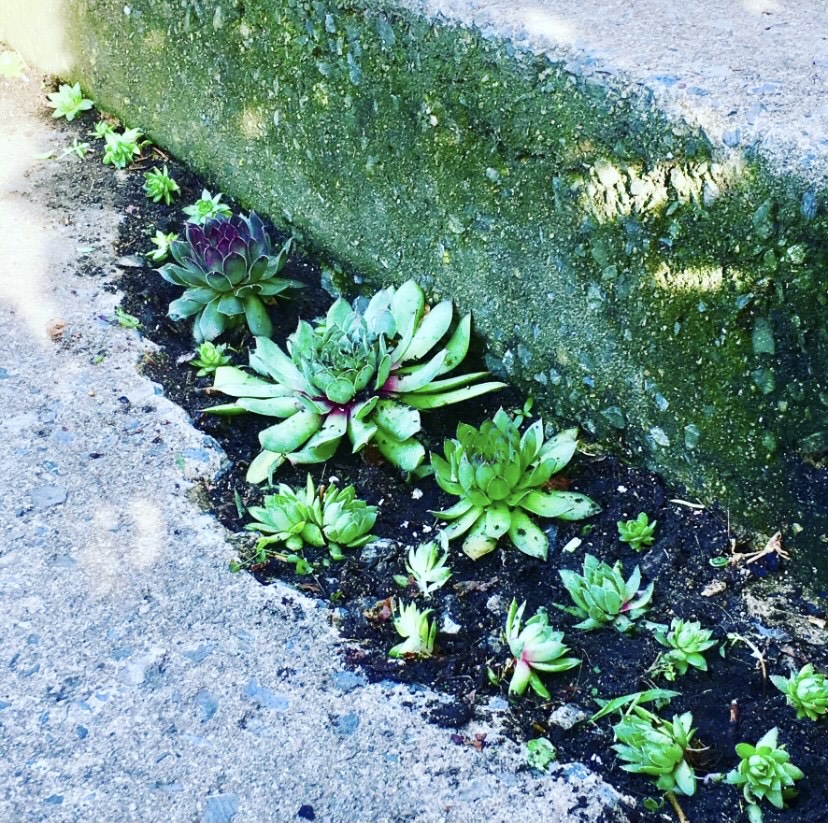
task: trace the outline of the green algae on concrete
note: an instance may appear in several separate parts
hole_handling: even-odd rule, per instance
[[[825,195],[797,181],[778,179],[754,157],[718,157],[703,136],[658,114],[645,94],[595,84],[558,64],[472,30],[421,18],[385,2],[146,0],[66,0],[63,9],[72,73],[104,108],[113,111],[245,203],[267,213],[310,246],[376,286],[415,277],[436,297],[449,295],[474,312],[478,329],[491,345],[490,366],[534,393],[542,407],[567,423],[574,418],[601,443],[684,484],[704,500],[718,499],[737,520],[766,533],[780,527],[817,562],[828,539],[828,482],[823,466],[828,447],[827,223]]]

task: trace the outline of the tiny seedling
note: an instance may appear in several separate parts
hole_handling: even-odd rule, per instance
[[[139,329],[141,326],[140,320],[136,317],[128,313],[119,306],[115,306],[115,318],[119,326],[129,329]]]
[[[431,613],[432,609],[419,610],[415,603],[405,604],[400,602],[393,623],[395,629],[400,636],[404,638],[404,642],[393,647],[389,652],[389,656],[393,658],[408,657],[428,657],[432,656],[437,630],[437,621],[429,621],[428,617]]]
[[[145,182],[144,189],[147,197],[156,203],[163,201],[166,205],[170,205],[174,194],[180,192],[180,188],[174,179],[169,175],[167,165],[165,164],[162,172],[155,168],[145,174]]]
[[[662,675],[669,681],[675,680],[677,676],[686,674],[690,666],[707,672],[708,667],[703,653],[715,646],[717,641],[712,640],[712,631],[702,628],[698,621],[691,622],[676,618],[672,621],[669,632],[655,631],[654,638],[669,650],[662,654],[652,670],[654,676]]]
[[[160,230],[156,230],[155,236],[150,239],[155,247],[144,255],[154,262],[160,263],[167,259],[170,253],[172,243],[178,239],[178,234],[174,232],[166,233]]]
[[[220,202],[223,194],[217,193],[214,197],[208,190],[204,189],[200,199],[193,204],[182,209],[183,213],[188,215],[188,222],[198,225],[203,225],[206,220],[220,216],[231,217],[232,213],[231,209],[227,204]]]
[[[776,688],[786,695],[788,705],[792,706],[796,711],[797,719],[808,718],[815,721],[828,716],[828,679],[825,674],[815,671],[812,664],[805,664],[798,673],[793,673],[787,678],[780,676],[771,676],[770,679]]]
[[[56,119],[64,116],[67,121],[71,121],[83,111],[89,110],[94,105],[93,101],[84,97],[78,82],[73,85],[61,84],[58,91],[48,95],[48,105],[54,109],[52,117]]]
[[[581,661],[577,658],[565,657],[569,649],[563,642],[563,633],[555,630],[548,625],[548,615],[544,609],[539,609],[535,615],[526,622],[525,626],[521,629],[521,622],[526,605],[525,601],[518,608],[517,601],[513,599],[507,617],[505,632],[506,639],[514,659],[514,671],[509,689],[510,695],[522,695],[530,685],[534,692],[543,698],[548,699],[550,695],[540,678],[538,672],[561,672],[580,665]]]
[[[570,607],[556,604],[557,608],[582,619],[574,628],[589,631],[611,625],[621,632],[633,631],[635,621],[645,613],[653,595],[653,583],[640,592],[641,571],[637,566],[628,580],[624,580],[620,560],[612,567],[588,553],[583,561],[583,574],[568,570],[560,570],[559,574],[575,606]]]
[[[105,140],[108,135],[115,133],[115,128],[111,123],[105,120],[100,120],[94,125],[93,129],[88,134],[96,139]]]
[[[140,142],[141,134],[140,130],[134,128],[125,130],[121,135],[114,131],[105,135],[105,147],[103,159],[103,164],[110,164],[119,169],[124,169],[132,162],[133,158],[140,155],[142,146],[147,145],[146,141]]]
[[[622,521],[618,521],[617,525],[620,541],[629,544],[632,549],[638,552],[642,551],[644,548],[653,544],[655,539],[653,535],[657,525],[657,521],[650,522],[647,514],[641,511],[635,520]]]
[[[545,738],[542,737],[530,740],[526,743],[526,760],[529,767],[542,771],[546,771],[551,764],[557,759],[557,751],[551,742]]]
[[[225,354],[228,347],[226,344],[215,345],[211,342],[207,341],[199,345],[196,357],[189,361],[191,366],[199,369],[196,374],[197,377],[203,377],[214,373],[217,368],[228,365],[231,361],[231,357]]]
[[[779,810],[785,808],[785,802],[796,796],[795,781],[803,778],[803,772],[790,762],[790,757],[784,745],[778,745],[778,728],[773,728],[762,737],[754,746],[747,743],[741,743],[736,746],[736,752],[740,759],[738,766],[726,775],[726,780],[729,784],[742,787],[750,823],[762,823],[763,815],[760,805],[761,800],[766,799]]]
[[[63,149],[62,157],[65,157],[74,154],[82,160],[86,158],[90,148],[90,144],[87,142],[82,142],[75,138],[74,137],[72,145]]]
[[[406,567],[408,573],[422,594],[427,597],[434,591],[442,587],[452,577],[452,571],[446,564],[448,556],[448,551],[441,552],[437,542],[431,541],[409,549]],[[408,586],[409,577],[398,575],[393,578],[400,586]]]

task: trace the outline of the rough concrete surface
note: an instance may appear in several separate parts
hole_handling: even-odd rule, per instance
[[[218,523],[190,500],[193,481],[220,471],[224,458],[214,442],[194,429],[183,412],[136,372],[136,362],[153,345],[111,321],[119,297],[104,285],[118,280],[111,247],[118,219],[105,185],[89,205],[73,196],[73,179],[83,182],[82,161],[72,157],[41,163],[32,155],[69,142],[47,119],[39,77],[22,81],[0,80],[0,297],[0,463],[4,471],[0,494],[0,821],[198,821],[202,823],[312,819],[327,821],[494,821],[519,819],[569,821],[624,819],[618,797],[582,764],[559,765],[551,775],[537,776],[525,770],[521,749],[482,724],[466,731],[488,731],[493,745],[482,752],[450,743],[449,731],[427,724],[417,710],[435,696],[390,683],[370,685],[340,662],[342,642],[329,624],[327,610],[284,586],[262,587],[246,574],[231,575],[226,566],[233,554]]]
[[[401,0],[401,4],[430,16],[440,16],[502,36],[556,60],[568,57],[572,68],[603,83],[609,80],[621,87],[650,89],[662,109],[703,128],[713,141],[732,149],[757,145],[776,168],[824,183],[828,176],[828,2],[784,2],[780,0],[738,0],[723,4],[714,0],[664,1],[660,0]]]

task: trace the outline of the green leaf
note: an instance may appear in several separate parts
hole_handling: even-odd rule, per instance
[[[402,362],[421,359],[441,340],[448,330],[452,320],[453,312],[452,301],[443,301],[432,308],[419,325],[407,349],[402,357]]]
[[[505,387],[506,383],[492,381],[442,393],[406,393],[398,396],[401,401],[414,408],[422,410],[434,409],[453,404],[462,402]]]
[[[425,449],[415,438],[409,438],[403,441],[397,440],[382,428],[378,428],[373,438],[378,450],[386,460],[404,472],[414,471],[422,462],[425,456]]]
[[[257,295],[250,295],[243,299],[243,307],[248,327],[253,335],[264,338],[269,337],[272,333],[273,329],[271,321],[265,305]]]
[[[591,516],[601,511],[600,507],[588,497],[580,493],[564,491],[554,491],[545,493],[536,490],[531,492],[519,502],[521,507],[535,514],[549,518],[557,518],[569,521],[580,520]]]
[[[484,531],[486,535],[496,541],[510,530],[512,519],[512,514],[507,506],[503,505],[495,505],[488,509],[485,514],[484,525]]]
[[[194,336],[198,342],[202,342],[215,339],[221,335],[225,329],[226,325],[226,318],[218,310],[218,300],[214,300],[206,305],[201,313],[196,319],[194,326]]]
[[[396,439],[402,441],[414,436],[421,430],[420,413],[415,409],[411,409],[387,399],[382,399],[377,402],[372,421]]]
[[[620,709],[629,704],[640,705],[655,701],[662,701],[669,702],[672,698],[680,696],[681,693],[676,691],[657,688],[623,695],[603,703],[602,708],[591,717],[588,721],[593,723],[602,718]]]
[[[283,463],[285,458],[283,454],[276,453],[268,451],[263,451],[251,462],[246,475],[247,482],[255,485],[263,482],[269,479],[273,472]]]
[[[259,435],[259,440],[263,448],[269,451],[286,454],[295,451],[323,426],[323,417],[304,408],[282,422],[263,430]]]
[[[446,373],[452,370],[464,360],[468,352],[471,334],[471,314],[466,314],[460,321],[451,337],[446,345],[445,350],[447,354],[441,373]]]

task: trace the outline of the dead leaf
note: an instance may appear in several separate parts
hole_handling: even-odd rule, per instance
[[[52,340],[59,340],[63,336],[66,326],[65,322],[59,319],[55,319],[47,324],[47,332]]]
[[[721,593],[727,589],[727,585],[724,581],[718,580],[714,580],[704,588],[701,594],[705,597],[711,597]]]
[[[476,580],[459,582],[453,586],[454,590],[461,596],[474,592],[485,592],[498,583],[499,579],[495,577],[490,580],[485,582]]]
[[[820,629],[825,630],[827,623],[826,619],[813,616],[808,615],[810,616],[806,616],[806,621]]]
[[[368,609],[363,612],[364,617],[369,621],[386,622],[391,619],[393,608],[393,598],[387,598],[377,602],[372,608]]]

